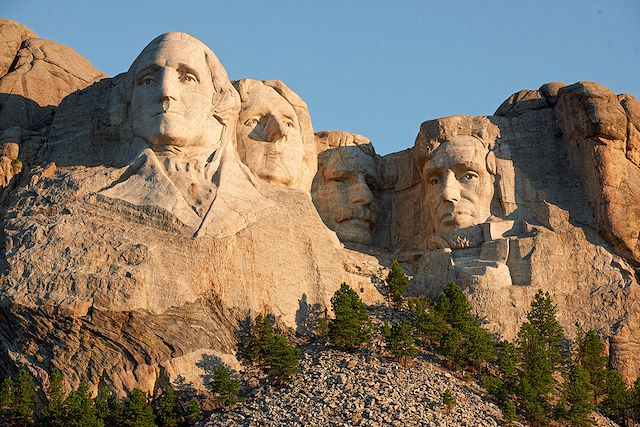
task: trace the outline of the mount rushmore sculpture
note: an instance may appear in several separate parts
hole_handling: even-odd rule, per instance
[[[145,47],[127,72],[108,79],[71,50],[38,38],[19,24],[0,20],[0,31],[6,47],[0,59],[0,156],[2,219],[0,296],[2,318],[0,367],[7,373],[25,366],[44,381],[54,366],[72,381],[87,380],[94,388],[104,380],[117,390],[146,389],[180,378],[198,384],[207,357],[234,363],[238,325],[249,316],[271,312],[281,325],[303,332],[311,314],[326,309],[334,292],[346,281],[370,304],[384,302],[379,284],[391,259],[398,259],[412,277],[408,294],[435,297],[451,279],[461,285],[487,329],[512,340],[537,289],[550,292],[558,306],[558,318],[571,337],[579,329],[593,328],[605,339],[612,364],[631,380],[640,374],[638,267],[640,263],[640,103],[629,95],[618,95],[594,83],[550,84],[511,96],[491,117],[445,117],[416,124],[417,138],[407,150],[379,157],[368,138],[343,131],[313,132],[309,109],[301,98],[282,82],[245,79],[231,82],[215,54],[200,41],[184,33],[162,34]],[[37,65],[59,61],[55,72]],[[18,78],[28,84],[11,85]]]

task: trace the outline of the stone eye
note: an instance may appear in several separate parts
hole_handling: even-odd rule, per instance
[[[192,74],[190,73],[186,73],[181,77],[181,81],[183,82],[187,82],[194,83],[198,82],[197,78]]]
[[[287,121],[286,124],[286,126],[291,128],[295,128],[295,124],[291,121]]]
[[[439,179],[436,177],[430,177],[428,181],[430,185],[437,185],[439,183]]]
[[[246,126],[254,126],[258,123],[258,119],[256,118],[252,118],[248,120],[244,123],[245,125]]]
[[[144,85],[148,85],[152,83],[154,80],[150,77],[146,76],[148,77],[143,77],[140,83],[140,84]]]
[[[479,175],[474,172],[468,172],[464,174],[463,177],[464,180],[469,181],[474,179],[478,177],[478,176]]]

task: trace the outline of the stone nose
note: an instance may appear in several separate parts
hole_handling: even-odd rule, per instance
[[[442,194],[444,201],[451,202],[456,202],[460,200],[461,196],[460,188],[460,184],[455,175],[452,171],[446,171],[443,181],[443,187]]]
[[[171,70],[166,70],[161,72],[160,79],[161,79],[160,90],[160,102],[170,101],[174,101],[179,99],[179,89],[178,85],[180,84],[179,77],[176,73],[172,73]]]
[[[364,172],[359,172],[354,186],[352,187],[351,194],[351,202],[358,205],[367,206],[373,203],[374,199],[373,194],[366,181],[366,176]]]
[[[265,130],[266,141],[275,142],[287,136],[288,128],[285,122],[276,117],[272,114],[267,114],[265,118],[266,119]]]

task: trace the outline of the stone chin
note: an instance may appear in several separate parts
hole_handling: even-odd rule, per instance
[[[372,224],[364,220],[355,218],[345,220],[336,224],[335,231],[338,237],[341,241],[354,243],[364,245],[370,245],[372,242]]]

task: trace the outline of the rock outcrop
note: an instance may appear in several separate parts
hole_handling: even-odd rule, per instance
[[[537,290],[549,291],[557,305],[559,319],[571,338],[579,328],[596,330],[607,342],[611,361],[630,380],[640,375],[640,300],[638,280],[640,213],[640,106],[632,96],[615,94],[593,83],[551,84],[513,95],[490,117],[447,117],[423,123],[413,147],[380,158],[366,138],[342,132],[323,132],[314,139],[306,104],[280,81],[240,80],[234,89],[216,55],[199,41],[183,33],[168,33],[153,40],[125,73],[107,79],[73,51],[41,39],[20,25],[3,20],[0,24],[0,150],[1,222],[0,246],[0,370],[9,373],[26,366],[44,382],[50,369],[57,366],[74,385],[84,378],[94,387],[107,383],[120,392],[137,387],[148,390],[180,377],[197,384],[205,367],[221,360],[233,365],[238,325],[258,313],[273,313],[279,324],[304,334],[313,317],[326,309],[340,282],[347,282],[370,304],[383,302],[377,287],[391,258],[400,259],[413,276],[410,292],[434,297],[450,279],[459,282],[488,329],[508,339],[513,338]],[[311,181],[319,155],[318,173],[310,195]]]

